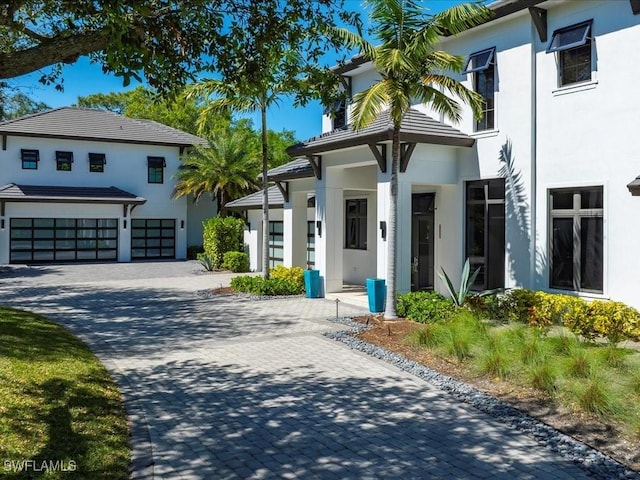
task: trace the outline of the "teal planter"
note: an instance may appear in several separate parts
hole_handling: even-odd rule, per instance
[[[305,293],[307,298],[320,298],[320,278],[318,270],[304,270]]]
[[[374,278],[366,278],[366,284],[369,308],[370,312],[375,313],[383,312],[385,308],[386,292],[386,285],[384,279]]]

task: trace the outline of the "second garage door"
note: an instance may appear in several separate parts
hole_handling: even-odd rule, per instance
[[[142,259],[175,258],[175,219],[131,219],[131,226],[132,227],[131,234],[131,255],[132,259]]]

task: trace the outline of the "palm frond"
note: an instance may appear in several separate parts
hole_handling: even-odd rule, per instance
[[[373,60],[375,56],[375,47],[360,35],[345,28],[332,28],[332,33],[349,48],[357,48],[368,60]]]
[[[453,35],[461,33],[475,26],[482,24],[491,19],[494,14],[494,12],[479,2],[474,3],[467,3],[454,6],[447,9],[433,16],[433,20],[440,30],[440,34],[451,34]]]
[[[354,95],[353,100],[354,106],[351,113],[350,122],[356,130],[362,129],[374,121],[381,111],[382,111],[389,105],[389,94],[388,90],[389,82],[384,80],[376,83],[370,87]]]
[[[460,82],[446,75],[438,74],[430,74],[423,77],[423,83],[429,85],[435,85],[439,86],[452,95],[458,98],[471,107],[475,118],[478,119],[482,117],[482,112],[484,99],[476,92],[467,88]],[[452,117],[443,112],[450,120],[460,121],[460,110],[458,102],[450,98],[451,102],[455,103],[458,106],[454,109],[459,113]]]

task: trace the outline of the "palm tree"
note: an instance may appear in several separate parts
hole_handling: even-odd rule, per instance
[[[365,3],[372,8],[370,15],[373,33],[378,43],[376,47],[360,35],[341,28],[337,33],[350,48],[359,48],[365,58],[373,63],[381,78],[370,87],[354,95],[350,121],[355,129],[361,129],[373,122],[383,110],[388,109],[393,126],[390,207],[388,222],[388,235],[387,292],[385,318],[396,318],[396,252],[398,169],[401,145],[400,140],[400,129],[403,117],[413,103],[423,103],[428,105],[436,112],[455,122],[461,119],[461,105],[452,96],[471,106],[475,116],[480,119],[483,100],[481,96],[465,87],[449,75],[462,71],[464,58],[437,49],[442,35],[454,35],[483,22],[490,17],[491,11],[479,4],[466,4],[456,6],[431,16],[415,0],[370,0]]]
[[[185,195],[192,194],[196,202],[205,193],[210,193],[216,198],[221,216],[226,216],[226,209],[225,204],[229,201],[241,197],[258,189],[256,178],[260,169],[260,165],[252,145],[252,140],[247,132],[230,127],[209,137],[207,147],[198,146],[183,158],[181,167],[174,176],[177,180],[173,193],[173,198],[178,198]]]

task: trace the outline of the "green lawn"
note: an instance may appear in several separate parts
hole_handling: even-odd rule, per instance
[[[0,461],[0,476],[7,478],[90,478],[124,479],[129,477],[130,449],[128,439],[128,424],[119,390],[105,369],[85,345],[66,330],[42,317],[29,312],[0,307]]]

